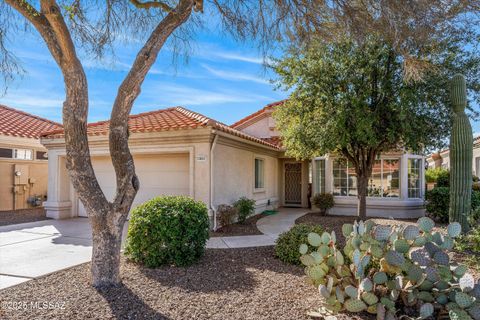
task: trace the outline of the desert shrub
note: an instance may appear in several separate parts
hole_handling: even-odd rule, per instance
[[[426,209],[429,214],[438,221],[443,223],[448,222],[449,208],[449,193],[450,191],[448,187],[436,187],[431,190],[427,191],[425,196],[426,202]]]
[[[480,183],[478,181],[474,181],[473,185],[472,186],[472,190],[476,191],[480,191]]]
[[[299,251],[299,246],[307,241],[308,234],[312,232],[319,233],[323,233],[323,228],[319,226],[303,224],[296,225],[288,231],[285,232],[280,235],[276,242],[275,249],[275,256],[279,258],[282,261],[286,263],[298,265],[301,263],[299,259],[301,255]],[[309,248],[313,250],[313,247]]]
[[[430,168],[425,171],[425,178],[427,183],[437,183],[440,176],[441,184],[445,184],[444,183],[445,178],[449,179],[449,171],[448,169],[440,168]],[[441,185],[444,186],[448,186],[448,182],[447,185]]]
[[[474,252],[480,254],[480,227],[476,227],[471,230],[466,234],[457,239],[455,244],[455,248],[460,251]]]
[[[217,207],[217,219],[219,222],[221,227],[225,227],[234,222],[234,220],[237,214],[237,211],[235,207],[229,205],[223,204],[222,204]]]
[[[241,197],[240,199],[235,202],[233,206],[236,208],[238,215],[238,221],[241,223],[245,222],[245,221],[249,215],[253,214],[255,209],[255,200],[246,198],[247,197]]]
[[[480,191],[472,190],[471,201],[471,206],[472,210],[475,210],[480,207]]]
[[[167,264],[183,266],[192,264],[204,254],[205,246],[209,236],[209,221],[207,208],[204,203],[184,196],[166,196],[152,199],[135,208],[131,214],[125,250],[125,254],[132,260],[152,268]]]
[[[450,185],[450,171],[447,169],[441,169],[438,174],[437,176],[436,185],[438,187],[449,187]]]
[[[317,193],[319,194],[315,194],[312,200],[312,203],[324,213],[326,213],[328,209],[332,208],[334,205],[334,198],[332,194],[330,193]]]

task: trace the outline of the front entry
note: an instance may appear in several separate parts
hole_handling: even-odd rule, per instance
[[[302,164],[299,162],[293,162],[291,163],[285,163],[285,198],[285,206],[296,206],[301,207],[302,201]]]

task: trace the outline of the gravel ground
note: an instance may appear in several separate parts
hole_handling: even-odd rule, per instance
[[[235,223],[221,228],[216,231],[210,231],[210,237],[219,237],[232,236],[255,235],[261,235],[262,233],[257,229],[256,225],[257,221],[266,216],[263,214],[257,214],[257,215],[250,217],[243,223]]]
[[[0,226],[10,225],[15,224],[32,222],[50,219],[46,217],[44,208],[32,208],[30,209],[25,209],[10,211],[0,211]]]
[[[0,296],[3,308],[0,319],[290,319],[308,319],[307,312],[319,306],[319,298],[315,288],[306,283],[302,268],[284,264],[273,256],[273,247],[242,249],[209,249],[199,263],[187,268],[165,267],[157,269],[147,269],[123,260],[121,272],[124,285],[119,288],[98,292],[89,285],[90,265],[85,264],[2,290]],[[58,308],[42,309],[31,307],[30,302],[50,302]],[[27,303],[27,308],[19,310],[12,310],[7,307],[13,303]],[[355,319],[349,316],[344,319]]]

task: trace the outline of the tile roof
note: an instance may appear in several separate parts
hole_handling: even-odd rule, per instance
[[[2,105],[0,105],[0,135],[4,135],[27,138],[39,138],[42,132],[44,132],[63,128],[61,124],[18,110]]]
[[[130,133],[160,132],[165,131],[188,129],[193,129],[203,127],[211,127],[217,130],[248,140],[273,148],[278,149],[280,148],[276,145],[258,138],[251,136],[222,123],[182,107],[171,108],[148,112],[129,116],[129,129]],[[87,133],[90,136],[94,136],[107,135],[109,131],[109,121],[101,121],[88,124]],[[60,138],[64,136],[64,129],[42,133],[42,137],[47,138]]]
[[[252,119],[263,114],[268,111],[273,110],[275,106],[277,106],[282,104],[287,100],[282,100],[267,105],[263,108],[257,111],[238,121],[231,125],[232,128],[237,128]]]
[[[271,136],[273,137],[265,138],[261,138],[262,140],[267,142],[271,144],[273,144],[280,148],[282,148],[283,147],[282,140],[280,136]]]

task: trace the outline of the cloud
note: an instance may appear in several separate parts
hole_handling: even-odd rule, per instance
[[[239,91],[221,90],[208,90],[195,88],[187,86],[177,85],[169,83],[159,83],[157,82],[144,89],[145,94],[142,98],[141,105],[151,105],[152,103],[169,106],[182,105],[188,107],[188,106],[211,105],[218,104],[239,103],[263,101],[269,100],[272,98],[266,96]],[[161,89],[162,94],[158,94]]]
[[[253,75],[240,72],[232,71],[221,70],[213,68],[205,64],[201,64],[201,66],[212,74],[218,77],[226,80],[237,81],[249,81],[264,84],[268,84],[270,83],[266,80],[261,78]]]

